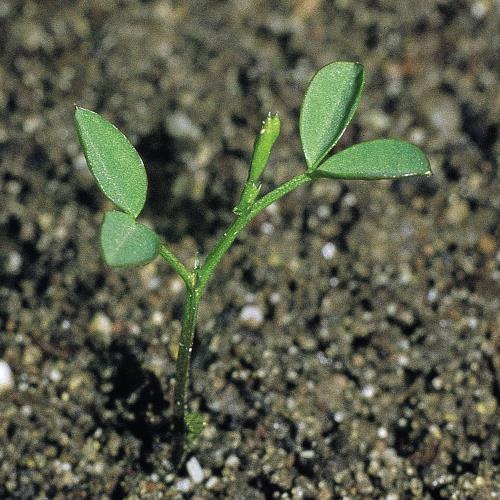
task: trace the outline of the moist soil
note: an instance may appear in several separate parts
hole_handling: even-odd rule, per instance
[[[0,497],[18,499],[67,498],[324,499],[488,499],[500,496],[499,433],[500,361],[500,194],[498,120],[499,3],[495,0],[253,1],[8,1],[0,2],[0,414]],[[160,259],[142,268],[115,270],[107,268],[100,257],[98,235],[104,211],[111,207],[95,186],[80,151],[72,121],[74,103],[101,112],[129,136],[144,158],[150,182],[148,201],[142,220],[156,228],[184,261],[193,264],[196,252],[205,255],[231,220],[261,119],[270,111],[281,113],[282,134],[262,183],[266,191],[304,169],[297,127],[301,98],[313,72],[332,60],[359,60],[366,65],[368,81],[361,105],[338,148],[372,138],[401,137],[422,146],[431,160],[434,177],[377,182],[321,181],[296,191],[261,214],[245,231],[223,261],[210,284],[201,309],[193,356],[190,408],[201,413],[208,424],[187,455],[190,465],[175,472],[171,462],[171,398],[183,297],[182,283]]]

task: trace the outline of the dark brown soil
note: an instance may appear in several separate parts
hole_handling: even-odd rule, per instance
[[[166,1],[111,0],[57,1],[0,0],[0,372],[0,497],[19,499],[69,498],[388,499],[487,499],[500,497],[500,318],[500,194],[498,120],[499,3],[495,0],[424,0]],[[194,350],[191,407],[204,415],[209,425],[187,456],[202,465],[203,479],[184,468],[177,474],[172,470],[169,428],[175,349],[183,298],[181,282],[160,260],[140,269],[110,270],[102,263],[98,248],[99,225],[107,205],[86,168],[72,124],[73,103],[104,113],[132,139],[145,160],[151,184],[144,219],[160,231],[184,261],[193,263],[196,252],[206,253],[232,218],[231,211],[245,177],[255,133],[268,110],[281,113],[283,133],[264,178],[266,190],[304,169],[297,129],[300,102],[308,80],[322,65],[334,60],[359,60],[367,66],[368,82],[360,108],[340,147],[371,138],[400,137],[417,143],[430,155],[434,177],[390,182],[322,182],[298,190],[258,218],[233,247],[211,283],[202,308]]]

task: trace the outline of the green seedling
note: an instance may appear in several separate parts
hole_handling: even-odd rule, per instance
[[[107,211],[101,230],[101,243],[102,253],[107,264],[113,267],[143,265],[160,256],[176,271],[185,284],[185,301],[176,369],[173,418],[174,460],[181,462],[185,443],[192,441],[203,428],[201,415],[186,412],[190,361],[199,305],[204,291],[218,264],[245,226],[267,207],[300,186],[323,178],[372,180],[431,174],[429,162],[423,152],[414,145],[395,139],[374,140],[356,145],[332,155],[332,151],[354,115],[364,87],[364,70],[362,64],[349,62],[334,62],[324,67],[313,77],[304,96],[299,121],[300,136],[306,163],[305,171],[265,194],[261,193],[261,175],[266,167],[274,144],[280,134],[280,120],[278,115],[268,114],[256,139],[248,176],[239,201],[234,210],[235,218],[206,257],[191,269],[184,265],[154,231],[137,221],[146,201],[147,187],[147,175],[140,156],[124,135],[114,126],[98,114],[77,106],[75,116],[76,128],[88,165],[100,188],[119,210]]]

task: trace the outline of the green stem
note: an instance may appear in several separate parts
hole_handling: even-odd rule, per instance
[[[178,466],[182,463],[184,452],[184,443],[186,427],[185,418],[189,380],[190,361],[198,311],[203,292],[217,265],[244,227],[258,214],[268,206],[298,187],[312,180],[307,173],[295,177],[261,198],[251,205],[245,207],[238,205],[242,210],[207,257],[203,265],[198,269],[191,273],[169,252],[167,248],[162,246],[161,254],[179,273],[186,283],[186,296],[176,369],[176,383],[174,393],[174,416],[173,429],[174,433],[173,454],[174,463]]]
[[[214,272],[216,267],[231,245],[245,226],[257,215],[268,206],[298,187],[312,180],[308,174],[304,173],[293,178],[278,187],[255,202],[250,209],[240,214],[226,231],[207,257],[204,263],[199,270],[197,288],[203,290]]]
[[[174,454],[174,463],[178,465],[181,463],[184,453],[185,423],[185,414],[187,403],[187,399],[189,380],[189,371],[192,348],[195,333],[198,309],[201,297],[201,291],[196,289],[192,290],[187,289],[186,294],[185,307],[184,307],[181,333],[178,346],[179,346],[176,368],[174,399]]]
[[[166,246],[167,245],[162,244],[160,248],[160,254],[166,262],[170,264],[173,268],[184,281],[188,290],[193,290],[194,286],[194,273],[191,273]]]

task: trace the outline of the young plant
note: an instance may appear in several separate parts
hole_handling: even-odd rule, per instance
[[[160,256],[179,274],[185,285],[185,300],[177,360],[174,396],[174,455],[176,462],[182,459],[185,440],[191,441],[203,427],[200,415],[186,412],[190,361],[199,305],[204,291],[218,264],[244,227],[267,207],[298,187],[321,178],[346,179],[391,179],[409,176],[431,174],[429,163],[423,152],[414,145],[395,139],[373,140],[356,145],[329,156],[354,115],[364,86],[364,70],[362,64],[350,62],[334,62],[322,68],[313,78],[308,87],[303,100],[299,123],[300,136],[306,163],[306,170],[262,196],[260,178],[268,162],[272,148],[280,133],[280,119],[277,114],[267,116],[256,139],[248,176],[239,201],[234,210],[235,218],[203,261],[191,269],[185,266],[154,231],[137,221],[146,201],[147,177],[143,162],[135,149],[118,129],[98,114],[77,106],[75,116],[76,128],[89,168],[102,191],[120,209],[106,212],[101,229],[101,249],[105,260],[110,266],[117,267],[143,265]]]

